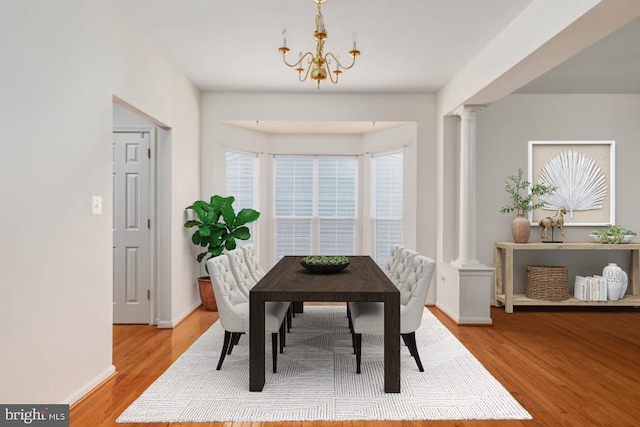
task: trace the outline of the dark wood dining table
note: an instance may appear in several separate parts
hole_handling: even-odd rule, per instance
[[[400,294],[398,290],[375,262],[368,256],[350,256],[350,265],[345,269],[335,274],[320,274],[308,272],[300,263],[302,256],[284,256],[250,291],[250,391],[262,392],[265,381],[265,342],[264,313],[266,301],[302,302],[306,301],[323,302],[340,302],[363,301],[384,303],[384,391],[388,393],[400,393]]]

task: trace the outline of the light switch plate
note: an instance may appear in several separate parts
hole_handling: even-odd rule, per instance
[[[92,215],[101,215],[102,213],[102,197],[100,196],[92,196],[91,207],[91,211]]]

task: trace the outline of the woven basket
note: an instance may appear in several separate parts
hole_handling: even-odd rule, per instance
[[[569,289],[568,266],[546,265],[529,265],[527,268],[527,274],[526,297],[531,299],[535,299],[553,301],[561,301],[569,298]]]

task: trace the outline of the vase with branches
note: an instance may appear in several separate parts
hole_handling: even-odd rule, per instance
[[[518,168],[517,172],[513,175],[508,176],[504,187],[511,201],[508,205],[502,205],[501,212],[506,213],[516,212],[516,217],[512,223],[512,232],[515,243],[527,243],[530,235],[530,225],[529,220],[525,218],[525,214],[544,207],[544,203],[540,202],[538,197],[553,193],[556,187],[542,184],[533,184],[525,178],[522,169]]]

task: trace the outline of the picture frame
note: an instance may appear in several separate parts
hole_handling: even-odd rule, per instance
[[[544,202],[545,208],[528,213],[529,221],[536,226],[542,218],[555,215],[559,206],[564,206],[568,212],[564,217],[564,226],[605,226],[615,223],[615,140],[590,140],[588,141],[528,141],[528,180],[533,184],[541,183],[555,186],[556,190],[551,196],[546,195],[535,199],[533,203]]]

